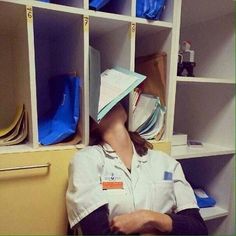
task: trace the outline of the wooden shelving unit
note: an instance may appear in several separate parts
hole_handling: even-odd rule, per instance
[[[217,205],[212,208],[201,209],[201,214],[206,221],[218,220],[216,225],[210,227],[210,233],[225,234],[231,234],[235,230],[232,225],[234,211],[231,207],[234,191],[232,187],[235,176],[233,168],[235,153],[235,136],[234,132],[235,122],[235,73],[234,69],[235,61],[234,38],[234,6],[232,0],[225,0],[223,5],[221,0],[168,0],[167,5],[161,20],[157,21],[149,21],[136,17],[136,0],[126,0],[114,1],[114,7],[102,11],[89,10],[89,0],[78,1],[70,0],[56,4],[30,0],[0,0],[0,129],[6,126],[13,118],[16,108],[20,103],[24,103],[28,113],[29,123],[29,134],[26,143],[20,145],[0,147],[0,155],[1,165],[8,163],[8,157],[19,160],[24,164],[24,154],[34,162],[35,155],[38,161],[43,152],[47,153],[45,161],[51,159],[51,155],[56,157],[60,152],[61,159],[57,160],[56,168],[64,170],[61,165],[68,164],[69,157],[75,150],[88,146],[89,136],[89,44],[98,49],[101,53],[102,70],[115,66],[121,66],[135,72],[135,58],[152,54],[158,52],[167,52],[166,101],[167,111],[165,123],[166,127],[163,139],[159,142],[153,142],[154,148],[168,152],[174,158],[178,159],[183,166],[187,179],[209,192],[217,201]],[[71,145],[63,146],[40,146],[38,139],[38,121],[43,114],[50,105],[50,101],[47,84],[52,76],[73,71],[79,72],[81,83],[80,123],[82,138],[81,143],[75,146]],[[188,40],[192,42],[192,47],[195,51],[196,65],[194,69],[195,77],[176,76],[179,44],[183,40]],[[171,139],[174,132],[188,134],[189,138],[198,140],[203,143],[203,148],[190,148],[186,146],[176,146],[172,148],[170,153]],[[58,224],[47,232],[53,234],[65,234],[64,228],[57,232]],[[22,231],[22,233],[45,233],[45,229],[37,231],[33,228],[28,232]],[[20,224],[25,225],[24,219],[19,218],[14,221]],[[129,122],[132,122],[132,113],[130,105],[129,109]],[[4,225],[5,234],[14,233],[7,230]],[[64,182],[61,188],[65,189]],[[62,161],[64,155],[67,159]],[[205,169],[203,174],[201,168]],[[28,196],[33,199],[33,195]]]
[[[207,222],[210,234],[234,234],[235,230],[233,220],[233,211],[229,207],[233,205],[234,193],[234,182],[235,174],[233,169],[235,154],[235,72],[234,68],[235,60],[234,39],[235,35],[234,28],[234,5],[233,1],[224,1],[224,7],[221,1],[217,0],[198,1],[190,0],[182,0],[181,18],[180,27],[180,34],[178,40],[180,45],[183,40],[187,40],[191,42],[191,47],[195,52],[195,58],[194,77],[175,76],[172,93],[173,109],[173,132],[178,133],[187,134],[189,140],[197,140],[203,143],[203,147],[190,147],[186,145],[180,146],[172,146],[171,155],[180,161],[184,169],[186,177],[193,186],[202,188],[209,194],[216,199],[216,207],[202,208],[199,212]]]

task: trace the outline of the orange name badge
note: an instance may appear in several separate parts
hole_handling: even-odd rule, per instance
[[[119,181],[106,181],[102,182],[102,188],[103,190],[112,189],[123,189],[123,182]]]

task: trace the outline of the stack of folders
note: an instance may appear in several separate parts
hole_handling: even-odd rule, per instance
[[[140,94],[137,104],[133,113],[132,131],[136,131],[137,132],[145,139],[161,139],[159,138],[162,134],[164,129],[164,124],[166,109],[163,105],[162,107],[159,97],[151,96],[153,95],[144,94]]]
[[[24,105],[21,105],[17,110],[14,118],[10,124],[6,127],[0,130],[0,146],[4,146],[13,145],[21,143],[27,138],[28,132],[28,127],[27,114],[25,110]]]

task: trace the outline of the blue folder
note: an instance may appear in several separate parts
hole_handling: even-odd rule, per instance
[[[166,0],[137,0],[136,3],[136,16],[138,17],[145,18],[151,20],[160,20],[162,14],[166,4]]]
[[[90,0],[89,3],[89,8],[93,10],[99,10],[107,4],[110,0]]]
[[[197,204],[199,207],[200,208],[213,207],[216,203],[215,199],[212,197],[208,195],[201,189],[194,189],[194,193],[197,201]]]
[[[55,78],[50,81],[52,89],[51,88],[52,104],[51,111],[44,117],[39,119],[39,142],[43,145],[48,145],[57,143],[62,141],[76,132],[77,125],[79,120],[80,97],[79,82],[80,82],[79,77],[67,75]]]

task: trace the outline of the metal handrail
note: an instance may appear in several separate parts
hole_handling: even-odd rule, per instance
[[[51,163],[48,163],[44,164],[33,165],[25,166],[18,166],[12,167],[0,168],[0,172],[9,171],[23,170],[28,169],[44,168],[49,168],[51,165]]]

